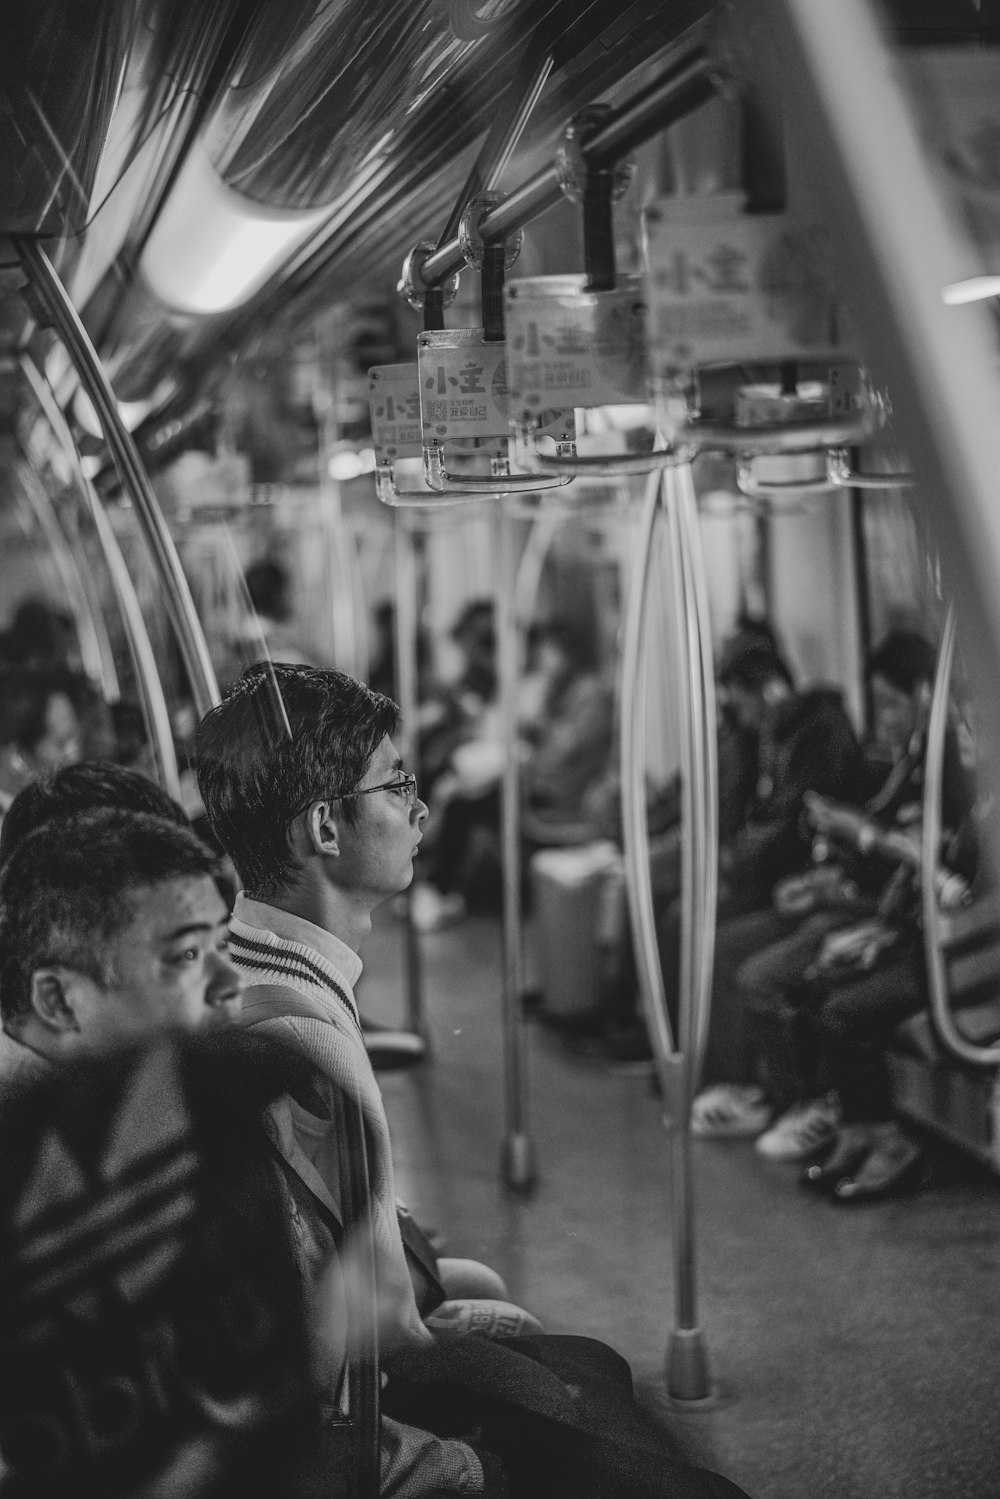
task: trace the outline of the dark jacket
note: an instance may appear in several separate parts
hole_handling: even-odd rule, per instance
[[[819,687],[784,699],[767,712],[759,736],[757,789],[746,826],[733,842],[725,878],[732,888],[739,891],[742,900],[755,899],[766,905],[776,881],[802,868],[810,860],[811,834],[802,826],[803,796],[808,790],[846,802],[859,803],[865,790],[865,775],[859,743],[838,691]]]

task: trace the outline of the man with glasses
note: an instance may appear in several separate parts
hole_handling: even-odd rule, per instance
[[[358,1021],[353,989],[362,968],[358,950],[370,930],[372,909],[409,885],[427,811],[391,740],[399,722],[396,705],[340,672],[282,663],[250,667],[200,725],[196,741],[197,777],[208,820],[244,882],[230,925],[230,952],[246,979],[240,1023],[292,1044],[312,1065],[310,1081],[268,1107],[268,1131],[287,1169],[299,1259],[322,1298],[324,1264],[334,1252],[350,1259],[340,1207],[344,1167],[334,1122],[336,1092],[360,1106],[364,1119],[372,1202],[371,1221],[387,1382],[382,1393],[381,1454],[382,1499],[437,1499],[453,1493],[499,1499],[527,1493],[599,1499],[611,1492],[660,1499],[713,1499],[741,1493],[723,1479],[690,1466],[634,1402],[625,1361],[590,1339],[526,1336],[509,1338],[433,1337],[419,1313],[400,1235],[386,1118]]]
[[[431,1336],[421,1318],[398,1220],[388,1128],[382,1100],[362,1034],[353,990],[362,970],[359,948],[370,931],[373,909],[409,886],[427,810],[391,739],[399,723],[397,705],[339,671],[286,663],[261,663],[248,668],[197,730],[196,755],[199,789],[211,828],[230,856],[243,884],[230,922],[230,953],[246,979],[241,1024],[293,1044],[340,1093],[359,1103],[365,1120],[380,1298],[391,1310],[386,1340],[427,1342]],[[304,1264],[318,1277],[325,1256],[341,1244],[340,1190],[345,1164],[340,1158],[329,1099],[282,1098],[268,1110],[271,1136],[293,1175],[293,1195],[302,1208],[294,1223]],[[471,1446],[442,1440],[418,1428],[382,1421],[382,1493],[484,1492],[483,1465]]]

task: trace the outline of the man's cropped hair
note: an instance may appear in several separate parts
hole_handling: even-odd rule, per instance
[[[12,851],[0,871],[0,1006],[5,1024],[30,1011],[31,975],[40,968],[56,963],[85,974],[96,983],[109,986],[117,980],[107,952],[109,944],[133,917],[135,893],[176,878],[216,875],[216,858],[189,828],[159,817],[112,809],[100,809],[46,822],[27,835]]]
[[[4,862],[17,845],[39,826],[53,819],[64,820],[80,813],[105,807],[156,816],[185,827],[190,826],[184,810],[162,789],[140,772],[111,762],[94,760],[76,763],[44,774],[24,787],[13,800],[0,826],[0,865]]]
[[[720,683],[725,687],[735,687],[754,692],[760,692],[769,681],[778,678],[790,687],[794,686],[790,671],[780,656],[770,649],[760,647],[750,649],[726,664],[720,673]]]
[[[930,641],[916,631],[898,629],[890,632],[870,654],[867,661],[867,674],[869,679],[879,675],[899,691],[912,695],[921,685],[932,681],[935,673],[936,651]]]
[[[292,821],[314,801],[335,799],[357,788],[383,738],[397,730],[400,715],[395,703],[342,672],[296,664],[260,662],[246,669],[222,702],[205,716],[196,735],[196,770],[199,789],[211,830],[232,860],[250,898],[267,900],[292,879],[297,869],[289,837]],[[348,798],[337,809],[344,821],[352,825],[361,814],[357,800]]]

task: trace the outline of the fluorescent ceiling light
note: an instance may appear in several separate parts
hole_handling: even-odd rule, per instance
[[[947,285],[942,290],[943,301],[949,305],[958,305],[988,298],[1000,296],[1000,275],[981,275]]]
[[[228,311],[250,297],[329,214],[328,208],[304,211],[271,209],[231,190],[219,177],[202,147],[194,147],[152,231],[141,260],[141,269],[153,293],[168,306],[184,312],[207,314]]]

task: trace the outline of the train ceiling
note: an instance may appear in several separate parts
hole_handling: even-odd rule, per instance
[[[158,423],[185,414],[218,373],[279,319],[293,331],[330,304],[355,299],[396,276],[405,255],[419,239],[438,239],[486,131],[547,53],[553,67],[511,167],[514,180],[550,157],[559,128],[579,108],[649,77],[712,21],[711,0],[324,0],[7,0],[0,49],[0,235],[38,236],[50,251],[123,400],[153,405],[141,432],[151,441]],[[913,39],[980,38],[997,28],[998,0],[894,0],[889,18]],[[22,397],[14,355],[30,329],[15,255],[0,247],[0,413],[11,420]],[[243,231],[270,248],[245,286],[246,263],[225,259],[221,248]]]

